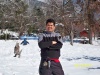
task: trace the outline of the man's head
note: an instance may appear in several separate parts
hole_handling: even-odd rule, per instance
[[[55,21],[52,19],[47,19],[46,24],[46,30],[50,32],[53,32],[55,29]]]

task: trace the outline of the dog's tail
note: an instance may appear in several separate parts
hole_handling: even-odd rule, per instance
[[[22,48],[19,52],[20,55],[22,51]]]
[[[19,58],[20,58],[22,50],[22,48],[19,52]]]

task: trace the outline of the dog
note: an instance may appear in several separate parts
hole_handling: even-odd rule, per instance
[[[22,50],[20,50],[19,42],[18,44],[17,42],[14,48],[14,52],[15,56],[14,57],[18,56],[18,58],[20,58]]]

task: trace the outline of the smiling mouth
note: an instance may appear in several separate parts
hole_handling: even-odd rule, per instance
[[[51,29],[53,28],[49,28],[47,29]]]

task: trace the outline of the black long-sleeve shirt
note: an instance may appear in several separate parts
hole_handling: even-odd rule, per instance
[[[46,32],[42,33],[39,35],[38,44],[41,50],[41,57],[44,58],[49,58],[47,57],[52,58],[59,58],[60,56],[60,49],[61,49],[63,44],[62,43],[62,39],[60,34],[59,33],[51,32]],[[52,41],[56,41],[57,43],[56,44],[52,44]]]

